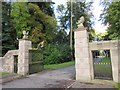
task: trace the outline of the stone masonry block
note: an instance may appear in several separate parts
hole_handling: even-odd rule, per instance
[[[77,39],[84,37],[88,37],[88,34],[86,30],[82,30],[84,31],[76,31],[74,37],[75,39],[79,38]]]
[[[76,63],[77,64],[86,64],[84,63],[89,64],[90,60],[89,62],[89,58],[77,58],[75,59]],[[85,65],[85,66],[86,66],[87,65]]]
[[[76,69],[76,74],[79,74],[81,76],[87,76],[85,77],[90,76],[90,68],[83,68],[81,69]]]
[[[111,59],[112,65],[118,65],[118,56],[113,56]]]

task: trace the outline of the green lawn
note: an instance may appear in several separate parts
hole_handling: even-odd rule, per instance
[[[116,83],[115,88],[117,88],[117,90],[120,90],[120,83]]]
[[[105,58],[98,63],[111,63],[111,62],[109,57],[107,57]]]
[[[69,61],[71,62],[67,62],[59,64],[54,64],[48,65],[44,65],[44,69],[46,70],[47,69],[57,69],[62,68],[76,64],[75,63],[75,61]]]

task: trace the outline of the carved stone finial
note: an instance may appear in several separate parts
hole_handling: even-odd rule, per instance
[[[23,39],[28,39],[28,32],[24,31],[23,32]]]
[[[77,23],[78,28],[84,27],[83,23],[84,23],[85,20],[83,15],[82,18],[81,16]]]

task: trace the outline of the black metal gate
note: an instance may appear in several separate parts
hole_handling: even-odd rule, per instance
[[[110,54],[110,50],[94,50],[93,52],[92,50],[93,62],[94,74],[94,78],[97,79],[105,79],[112,80],[112,68]]]
[[[36,50],[32,49],[34,50],[29,50],[29,74],[31,74],[39,72],[43,70],[44,68],[43,62],[43,58],[42,54],[40,50]]]
[[[18,69],[18,56],[16,56],[18,55],[14,56],[14,73],[17,73]]]

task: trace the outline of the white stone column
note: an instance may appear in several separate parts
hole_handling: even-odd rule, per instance
[[[74,34],[75,42],[75,61],[76,75],[76,80],[84,81],[88,81],[87,82],[91,80],[92,76],[91,78],[91,66],[90,62],[89,49],[89,40],[87,30],[84,28],[79,28],[74,32],[75,36]]]
[[[31,49],[31,41],[26,39],[23,39],[19,40],[19,47],[18,60],[18,74],[23,75],[27,75],[29,71],[29,49]]]

